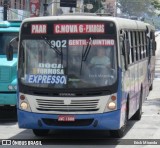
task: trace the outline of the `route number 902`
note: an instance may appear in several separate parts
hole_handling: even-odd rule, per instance
[[[51,48],[55,48],[55,47],[59,48],[62,47],[66,47],[67,41],[65,40],[55,40],[57,41],[53,40],[51,42]]]

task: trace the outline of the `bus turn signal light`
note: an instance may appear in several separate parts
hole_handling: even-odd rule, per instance
[[[114,96],[111,96],[111,100],[114,101],[117,99],[116,96],[112,95]]]
[[[24,95],[20,95],[20,99],[23,100],[25,100],[25,96]]]

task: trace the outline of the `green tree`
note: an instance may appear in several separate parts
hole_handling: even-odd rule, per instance
[[[151,5],[152,0],[117,0],[118,4],[117,5],[120,9],[122,13],[127,14],[130,16],[142,16],[144,14],[153,15],[154,13],[152,3]]]
[[[88,12],[93,13],[97,12],[98,10],[102,8],[101,0],[84,0],[84,4],[85,8],[84,6],[84,12]],[[87,9],[86,5],[88,4],[92,4],[93,6],[93,8],[89,10],[90,9]]]
[[[153,5],[155,9],[160,10],[160,1],[158,0],[152,0],[151,4]]]

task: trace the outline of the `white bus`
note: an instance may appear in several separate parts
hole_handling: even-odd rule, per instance
[[[155,74],[155,53],[156,49],[155,34],[155,27],[149,24],[147,24],[147,33],[148,31],[147,36],[147,45],[149,58],[148,59],[148,74],[149,86],[149,90],[152,90],[153,88],[153,82]]]
[[[112,17],[98,16],[67,16],[58,16],[31,18],[25,19],[22,24],[20,33],[19,46],[18,77],[18,123],[20,128],[32,129],[35,135],[40,136],[48,134],[51,129],[90,130],[109,130],[111,134],[116,137],[121,137],[124,135],[126,126],[128,119],[141,120],[142,104],[149,92],[148,67],[148,63],[150,55],[149,49],[147,45],[147,35],[148,33],[147,24],[139,21]],[[154,47],[155,41],[152,43]],[[100,55],[99,50],[102,50]]]

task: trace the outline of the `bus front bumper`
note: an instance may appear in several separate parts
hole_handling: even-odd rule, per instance
[[[60,115],[50,114],[45,114],[35,113],[23,111],[18,109],[18,123],[20,128],[33,129],[55,129],[60,130],[64,129],[68,130],[116,130],[120,128],[120,110],[105,113],[101,114],[90,114],[74,115],[70,115],[75,117],[75,121],[66,122],[62,121],[58,121],[58,116]]]
[[[14,93],[5,93],[7,94],[3,93],[5,94],[1,93],[0,94],[0,105],[16,105],[17,101],[17,96],[16,92]]]

